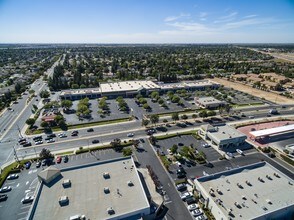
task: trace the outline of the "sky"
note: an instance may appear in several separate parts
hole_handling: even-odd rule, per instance
[[[0,43],[294,43],[294,0],[0,0]]]

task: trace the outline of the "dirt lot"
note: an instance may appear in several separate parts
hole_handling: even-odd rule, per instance
[[[258,97],[261,98],[263,98],[269,101],[279,104],[293,104],[294,102],[294,100],[293,99],[289,99],[285,97],[278,95],[274,93],[264,91],[253,88],[249,86],[234,82],[228,81],[224,79],[216,78],[214,78],[213,81],[217,82],[225,86],[226,87],[232,88]]]

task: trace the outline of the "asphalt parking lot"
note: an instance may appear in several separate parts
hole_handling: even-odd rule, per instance
[[[21,200],[27,195],[33,195],[38,182],[37,177],[37,173],[43,168],[36,168],[34,163],[31,167],[29,170],[23,169],[19,174],[19,178],[12,180],[6,180],[2,187],[7,186],[11,186],[13,190],[4,194],[8,194],[8,199],[4,202],[0,202],[0,219],[19,220],[25,220],[31,206],[31,203],[26,204],[22,204]]]
[[[198,150],[199,152],[202,151],[204,152],[208,161],[213,161],[218,160],[218,159],[221,155],[211,147],[206,148],[202,146],[206,143],[203,139],[199,140],[195,139],[193,136],[189,135],[183,135],[181,136],[180,136],[163,140],[159,140],[157,144],[160,148],[165,154],[168,154],[167,149],[169,149],[175,144],[179,145],[178,146],[178,152],[184,146],[191,146],[192,143],[193,147],[193,148]]]

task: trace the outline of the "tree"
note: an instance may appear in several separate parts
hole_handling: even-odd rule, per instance
[[[129,148],[125,148],[122,150],[123,156],[126,156],[124,157],[132,155],[132,149],[128,147]]]
[[[172,102],[175,103],[179,103],[180,99],[181,98],[175,95],[173,95],[171,99]]]
[[[167,123],[169,121],[167,119],[163,119],[163,123]]]
[[[207,116],[209,117],[217,115],[216,114],[216,112],[214,111],[207,111]]]
[[[206,110],[202,110],[199,114],[200,117],[204,118],[208,117],[208,115]]]
[[[143,103],[143,108],[146,109],[150,109],[150,107],[146,102],[144,105]]]
[[[147,126],[148,125],[150,121],[146,119],[142,119],[142,124],[140,125],[145,126]]]
[[[49,126],[48,122],[44,121],[42,121],[40,125],[40,126],[44,128]]]
[[[15,86],[15,92],[19,94],[21,93],[21,91],[22,87],[21,87],[20,83],[16,83]]]
[[[178,149],[178,147],[175,143],[170,149],[170,151],[174,154],[176,154]]]
[[[114,148],[115,151],[121,151],[122,150],[121,141],[119,138],[115,138],[114,140],[110,142],[111,147]]]
[[[188,116],[185,114],[180,117],[184,120],[188,119]]]
[[[232,106],[228,104],[226,105],[225,106],[225,111],[228,113],[230,113],[231,107]]]
[[[61,101],[61,105],[63,108],[67,108],[67,109],[71,108],[73,104],[71,100],[63,100]]]
[[[159,98],[159,93],[157,91],[153,91],[151,94],[151,98],[155,100],[158,100]]]
[[[43,98],[49,98],[50,96],[50,92],[47,90],[42,90],[40,93],[40,97]]]
[[[151,123],[155,124],[159,122],[159,116],[156,114],[154,114],[150,116],[150,119]]]
[[[48,159],[53,157],[53,156],[50,151],[49,149],[43,148],[40,153],[39,155],[41,159]]]
[[[155,145],[157,141],[156,137],[152,135],[149,137],[150,144],[151,143],[153,145]]]
[[[194,119],[197,118],[197,114],[192,114],[192,118]]]
[[[29,94],[34,94],[35,92],[35,90],[31,89],[29,90]]]
[[[162,105],[164,104],[164,101],[161,97],[158,101],[159,104]]]
[[[174,121],[180,120],[179,119],[179,114],[176,112],[174,112],[174,114],[173,112],[171,116]]]
[[[27,124],[31,127],[34,125],[35,121],[35,119],[33,118],[29,118],[26,120],[26,124]]]

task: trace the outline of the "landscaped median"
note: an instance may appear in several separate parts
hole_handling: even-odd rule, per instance
[[[130,121],[132,120],[128,117],[126,118],[110,120],[100,121],[96,122],[82,123],[84,124],[69,125],[67,126],[67,130],[71,130],[85,128],[104,125],[110,124],[114,124],[124,122]],[[44,130],[46,129],[39,129],[32,131],[28,128],[25,133],[28,135],[34,135],[44,133]],[[54,132],[65,131],[58,127],[53,127],[50,129]]]

